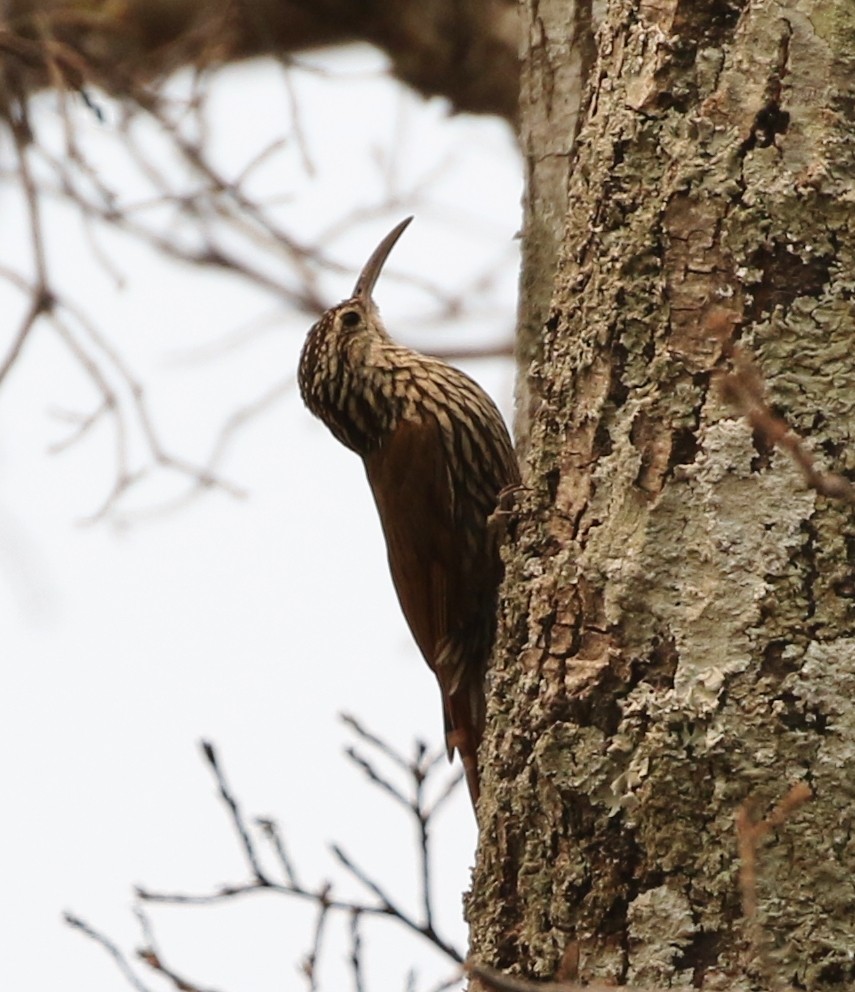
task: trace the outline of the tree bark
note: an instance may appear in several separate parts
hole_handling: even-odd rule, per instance
[[[69,85],[96,84],[116,95],[181,68],[198,68],[261,55],[286,56],[309,49],[358,42],[374,44],[389,56],[395,76],[425,96],[445,96],[455,111],[498,115],[515,122],[517,116],[519,84],[518,56],[519,20],[514,0],[401,0],[395,3],[365,3],[353,0],[130,0],[116,4],[93,4],[85,0],[10,0],[0,24],[0,44],[7,85],[12,74],[15,88],[27,92],[56,83],[55,72],[59,68]]]
[[[579,39],[579,26],[591,22],[591,4],[531,2],[527,6],[528,80],[551,51],[560,65],[574,58],[587,86],[566,195],[558,183],[546,195],[556,216],[530,190],[526,223],[528,269],[523,275],[529,328],[546,314],[526,377],[530,423],[524,490],[510,528],[507,568],[482,761],[481,843],[468,909],[474,959],[534,978],[576,977],[651,988],[757,990],[773,988],[852,989],[855,978],[855,845],[852,840],[855,742],[855,529],[852,506],[816,492],[769,431],[749,426],[719,388],[741,352],[760,371],[772,411],[786,419],[820,468],[855,473],[855,363],[852,326],[855,259],[855,10],[849,0],[661,0],[613,0],[605,5],[598,34]],[[798,783],[806,783],[814,799],[768,820],[766,842],[744,848],[741,879],[735,822],[742,817],[741,840]],[[523,134],[545,134],[557,119],[546,85],[523,104]],[[567,231],[554,278],[530,270],[554,250],[544,226]],[[550,142],[560,156],[576,123],[569,113]],[[755,894],[760,903],[754,920],[743,914]]]
[[[521,140],[526,168],[525,205],[516,359],[518,369],[529,369],[542,361],[542,328],[546,321],[566,219],[571,154],[578,129],[584,89],[594,55],[592,10],[589,3],[564,0],[536,0],[526,6],[528,30],[523,32],[521,86]],[[534,396],[529,390],[529,376],[518,377],[515,431],[519,456],[524,457],[527,449]]]

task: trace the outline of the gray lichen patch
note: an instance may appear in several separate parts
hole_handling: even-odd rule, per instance
[[[742,670],[756,660],[756,646],[752,633],[771,582],[789,570],[793,551],[803,543],[802,522],[812,509],[816,496],[803,485],[792,465],[782,458],[774,459],[774,468],[758,475],[751,468],[756,453],[748,427],[741,421],[724,419],[707,424],[702,433],[703,441],[694,464],[682,467],[681,478],[672,483],[649,513],[642,531],[625,540],[620,567],[611,570],[607,601],[609,619],[621,629],[621,641],[629,651],[641,658],[649,656],[654,639],[673,641],[678,658],[673,687],[680,701],[699,713],[714,707],[730,673]],[[601,562],[602,550],[595,539],[585,552]]]
[[[645,983],[679,989],[696,989],[692,974],[684,972],[673,981],[674,973],[682,958],[686,948],[690,946],[697,930],[693,917],[691,904],[684,894],[672,886],[662,885],[639,894],[629,905],[627,915],[629,966],[627,972],[627,982],[639,986]]]

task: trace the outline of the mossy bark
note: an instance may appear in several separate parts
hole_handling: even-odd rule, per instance
[[[523,310],[548,314],[525,374],[529,416],[525,485],[509,530],[506,576],[482,761],[481,843],[469,905],[473,957],[489,965],[543,979],[556,976],[561,960],[579,960],[578,976],[653,988],[760,990],[788,984],[814,990],[855,988],[855,604],[853,508],[812,491],[787,456],[756,434],[722,397],[716,380],[729,371],[736,345],[759,367],[772,408],[799,433],[820,466],[851,476],[855,470],[855,280],[855,9],[849,0],[661,0],[610,0],[601,13],[567,189],[556,193],[567,220],[560,260],[545,298]],[[734,822],[749,798],[761,816],[802,780],[815,798],[789,816],[759,851],[759,941],[743,915]],[[552,32],[577,30],[579,12],[567,2],[568,18],[547,21]],[[548,121],[555,110],[530,99],[522,112]]]

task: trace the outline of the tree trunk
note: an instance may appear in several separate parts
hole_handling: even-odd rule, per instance
[[[775,441],[777,420],[753,430],[720,389],[739,352],[760,371],[770,406],[802,437],[819,468],[855,472],[855,348],[852,339],[855,214],[855,9],[850,0],[611,0],[591,29],[591,0],[527,0],[524,32],[531,39],[524,79],[541,79],[537,95],[523,101],[523,134],[548,136],[553,152],[570,149],[572,114],[555,128],[550,58],[588,73],[568,187],[529,197],[526,231],[543,238],[550,207],[566,234],[556,270],[532,272],[549,242],[528,245],[523,287],[540,295],[522,306],[545,317],[526,377],[529,419],[526,486],[509,527],[508,564],[482,760],[481,840],[469,909],[473,958],[533,978],[579,977],[655,989],[851,989],[855,983],[855,524],[851,505],[820,494]],[[807,783],[813,800],[762,821],[796,783]],[[542,174],[547,137],[526,142],[530,174]],[[742,877],[735,820],[742,816]],[[744,915],[756,891],[757,918]]]

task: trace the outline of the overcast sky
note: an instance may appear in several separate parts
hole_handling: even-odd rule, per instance
[[[36,332],[0,394],[0,614],[4,636],[0,731],[4,791],[0,987],[12,990],[80,989],[102,992],[129,988],[105,953],[61,924],[62,911],[73,910],[129,950],[141,943],[132,910],[132,885],[198,893],[247,877],[237,844],[198,749],[200,738],[213,740],[246,814],[275,816],[308,883],[332,878],[341,894],[360,894],[327,852],[337,840],[404,903],[413,906],[416,874],[411,827],[342,757],[351,737],[336,717],[344,709],[406,751],[416,736],[441,746],[439,693],[402,620],[387,571],[382,538],[360,462],[307,415],[293,387],[237,440],[223,472],[250,494],[244,500],[211,492],[179,510],[124,528],[78,522],[98,510],[113,482],[113,441],[107,424],[59,456],[46,453],[70,431],[58,411],[88,411],[97,398],[47,323]],[[444,104],[411,98],[382,77],[380,56],[359,48],[320,61],[332,74],[300,73],[293,80],[315,175],[307,175],[293,142],[259,177],[259,191],[286,194],[280,215],[283,226],[309,243],[340,215],[383,202],[392,184],[401,205],[353,229],[329,248],[351,271],[325,280],[331,305],[350,293],[356,272],[381,236],[402,216],[415,210],[417,219],[398,244],[375,294],[392,335],[425,348],[501,340],[513,327],[517,270],[514,236],[519,224],[520,166],[505,124],[447,116]],[[171,451],[202,460],[229,412],[292,378],[308,320],[234,279],[164,262],[125,238],[104,235],[100,241],[123,286],[94,257],[73,213],[57,208],[48,213],[50,270],[62,290],[81,305],[144,381],[156,425]],[[216,909],[163,908],[151,913],[166,962],[205,988],[260,991],[306,987],[296,965],[309,946],[315,916],[306,906],[266,897]],[[292,133],[287,99],[277,67],[255,63],[224,72],[217,91],[213,138],[222,169],[236,173],[272,138]],[[437,825],[436,904],[444,933],[464,949],[460,894],[467,884],[476,831],[463,789]],[[418,967],[417,990],[429,988],[451,969],[385,922],[365,934],[369,990],[404,989],[408,967]],[[398,275],[418,276],[448,289],[465,286],[485,270],[496,276],[467,324],[419,325],[432,300]],[[104,124],[85,111],[79,121],[117,188],[136,183],[111,146],[114,109],[104,101]],[[0,264],[26,268],[27,238],[17,195],[0,189],[3,229]],[[120,508],[137,517],[179,494],[183,480],[162,472]],[[511,362],[480,360],[466,366],[510,414]],[[4,348],[20,318],[22,298],[0,282]],[[345,943],[329,947],[321,987],[343,989]],[[234,346],[198,352],[256,323],[261,329]],[[50,98],[35,119],[48,133],[58,125]],[[407,197],[415,186],[424,194],[413,207]]]

